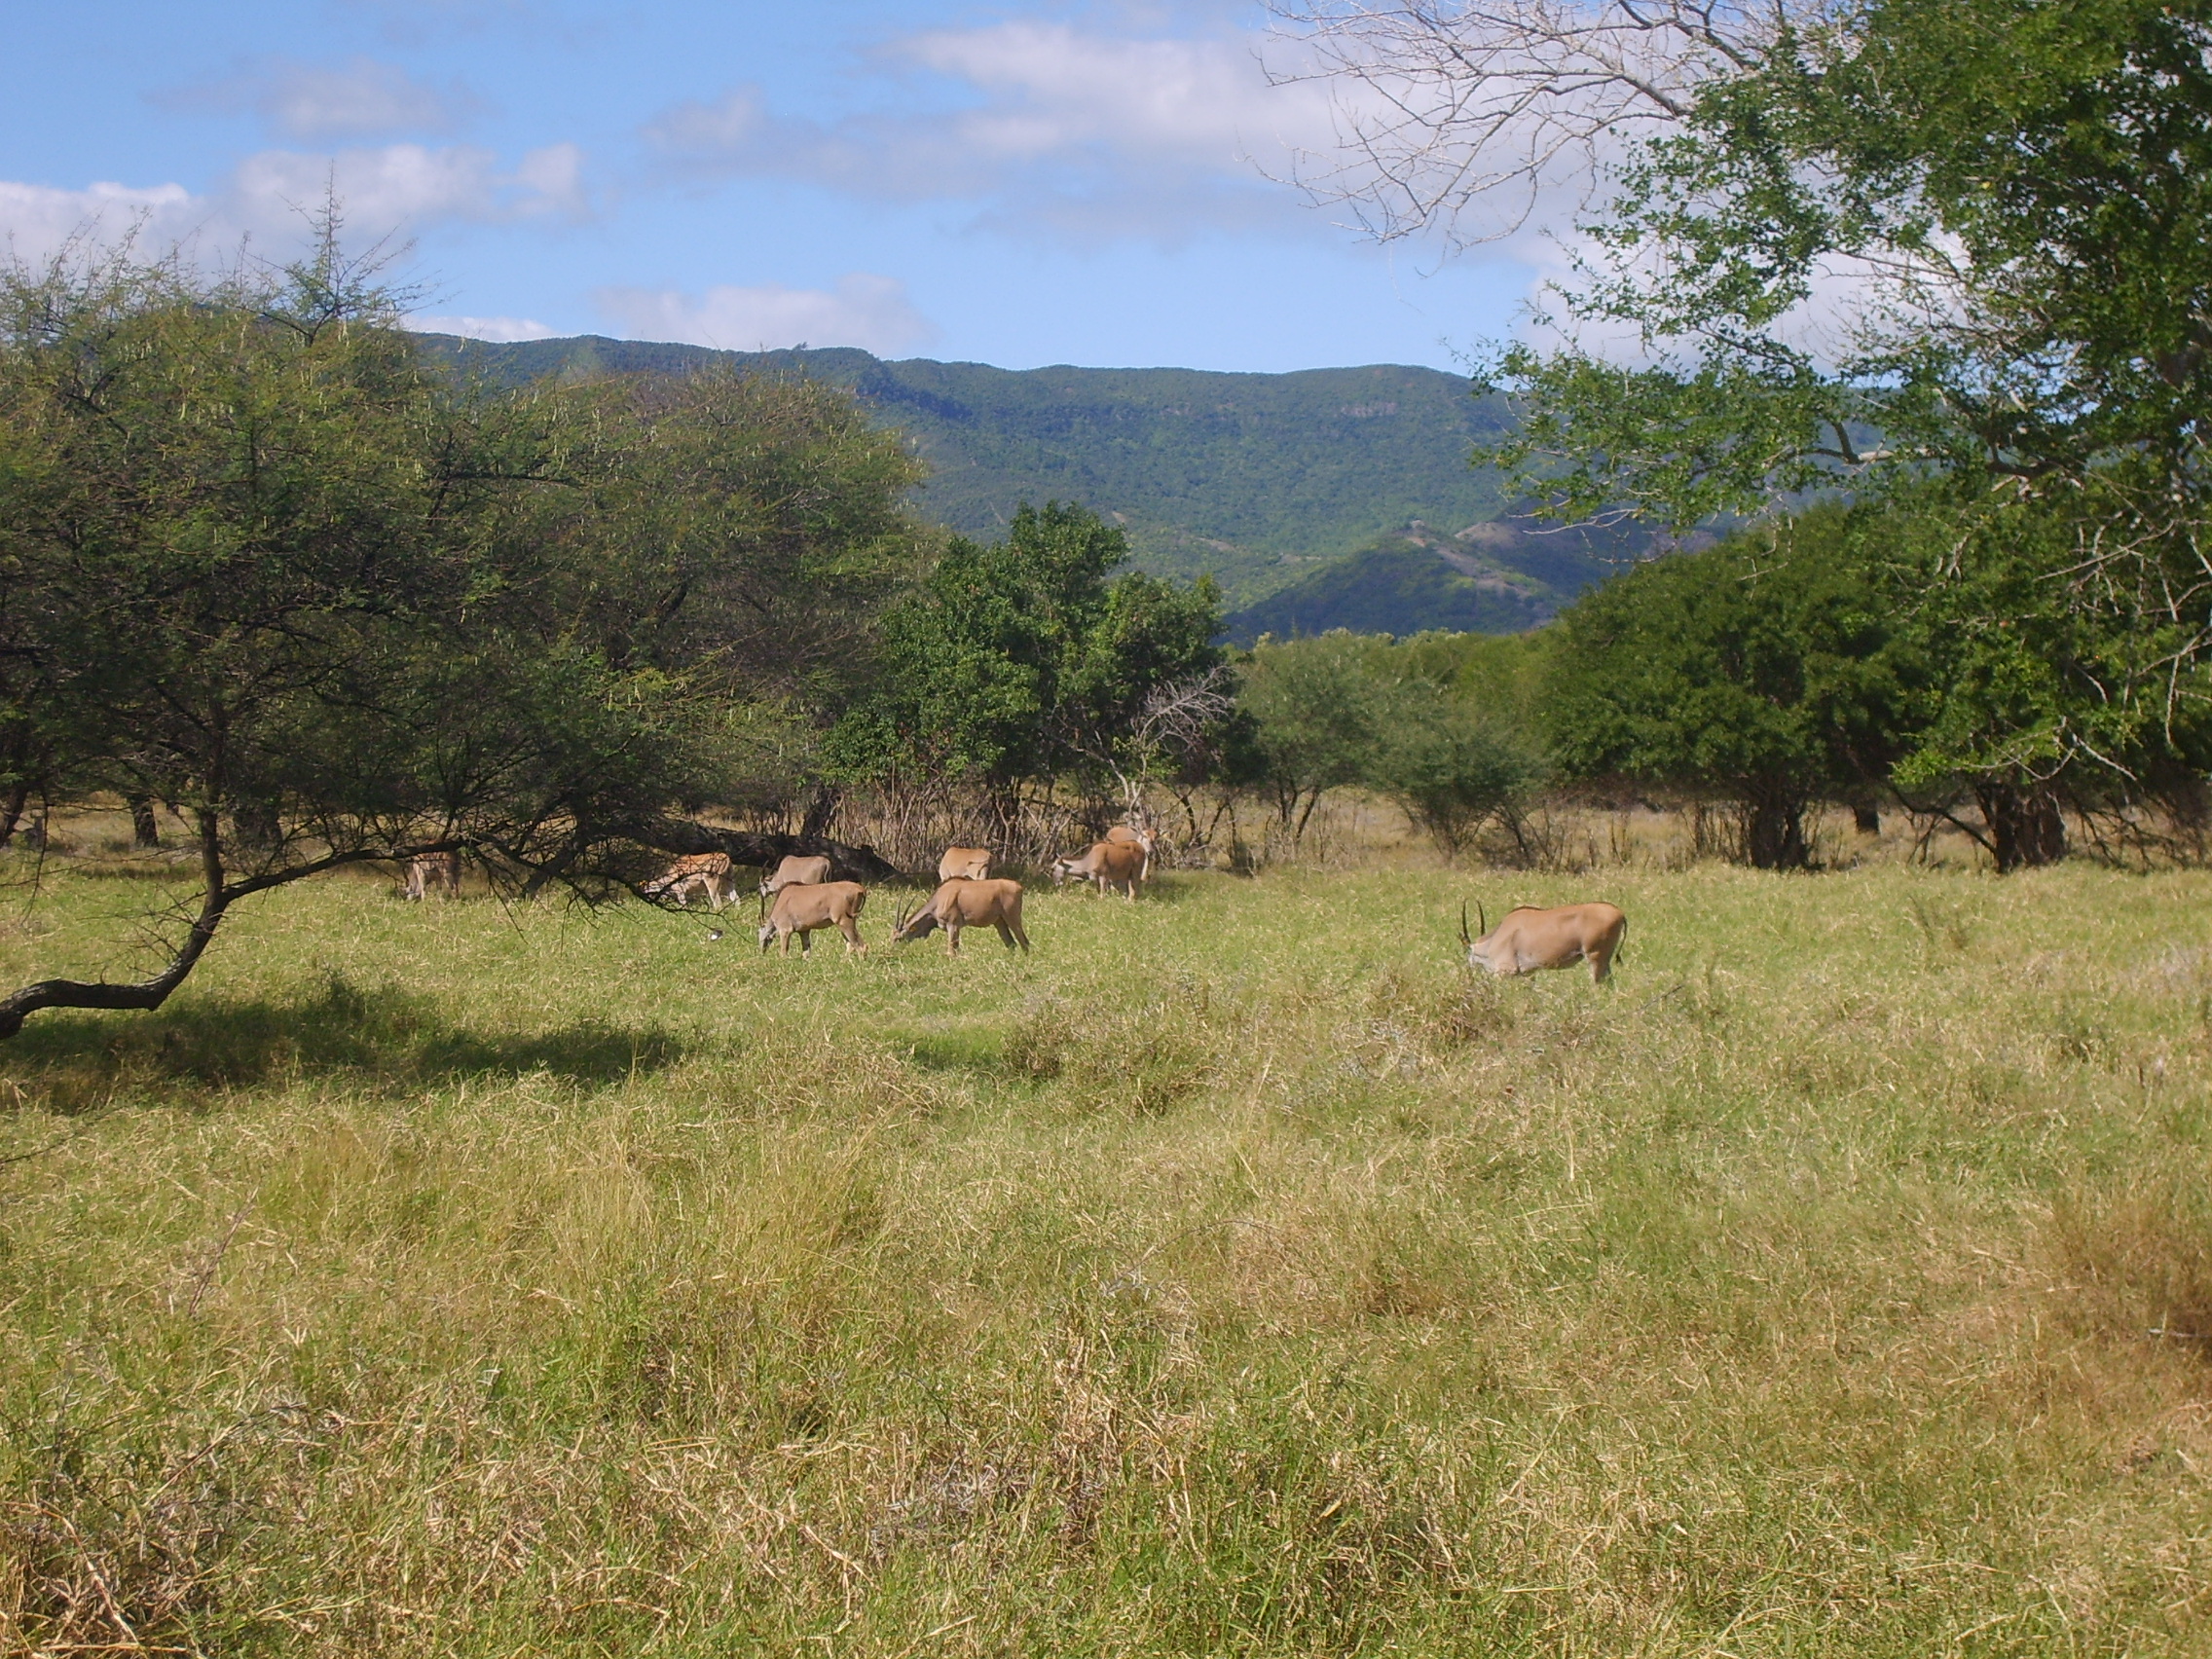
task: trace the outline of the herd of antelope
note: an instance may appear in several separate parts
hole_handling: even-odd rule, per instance
[[[1546,908],[1516,906],[1492,930],[1478,905],[1480,937],[1469,932],[1463,904],[1460,934],[1468,965],[1501,977],[1588,963],[1594,982],[1604,983],[1626,937],[1627,916],[1612,903],[1595,903]],[[994,855],[986,848],[951,847],[940,859],[937,889],[923,905],[894,921],[892,942],[915,940],[941,927],[951,955],[958,956],[960,933],[969,927],[992,927],[1009,950],[1031,948],[1022,921],[1022,883],[990,874]],[[758,883],[761,916],[757,939],[763,953],[774,943],[786,957],[794,934],[807,956],[813,931],[836,929],[849,953],[866,956],[866,946],[858,925],[868,892],[860,882],[831,880],[831,860],[819,856],[788,856]],[[1118,825],[1080,855],[1055,860],[1051,867],[1056,886],[1071,880],[1092,882],[1100,896],[1117,887],[1133,903],[1139,884],[1149,880],[1157,840],[1151,829]],[[736,900],[739,888],[729,854],[711,853],[682,857],[639,889],[646,898],[686,909],[697,896],[717,914]],[[430,892],[459,895],[462,861],[458,852],[416,859],[406,867],[405,897],[419,901]]]
[[[1029,950],[1030,942],[1022,922],[1023,884],[991,874],[993,855],[986,847],[949,847],[940,860],[937,888],[925,904],[894,921],[892,942],[908,942],[942,928],[949,954],[958,955],[960,933],[970,927],[992,927],[1008,949]],[[842,935],[848,954],[866,953],[857,921],[866,901],[866,888],[856,882],[830,880],[830,862],[826,857],[786,857],[758,885],[763,913],[757,939],[764,952],[774,943],[785,956],[795,934],[805,956],[814,931],[834,928]],[[1117,827],[1080,858],[1055,860],[1052,869],[1056,883],[1072,878],[1094,880],[1102,893],[1108,885],[1120,885],[1133,903],[1138,882],[1148,878],[1155,838],[1151,830]],[[648,897],[670,899],[685,908],[691,892],[702,887],[716,910],[734,893],[727,855],[710,854],[681,860],[643,889]]]

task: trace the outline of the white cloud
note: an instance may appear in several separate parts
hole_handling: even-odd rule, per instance
[[[927,32],[894,46],[891,55],[990,93],[995,101],[953,118],[955,128],[978,152],[1022,161],[1092,145],[1242,174],[1248,155],[1332,138],[1327,96],[1309,86],[1272,87],[1244,42],[1229,40],[1120,39],[1086,34],[1063,25],[1016,21],[975,30]]]
[[[405,318],[405,327],[416,332],[448,334],[491,342],[508,343],[555,338],[558,331],[535,319],[500,316],[487,317],[468,315],[418,313]]]
[[[857,274],[840,278],[833,291],[774,286],[714,286],[696,299],[681,292],[621,288],[602,289],[596,297],[601,308],[633,338],[682,342],[737,350],[783,349],[798,345],[859,347],[885,356],[923,345],[935,336],[934,327],[912,307],[901,282],[886,276]]]
[[[759,130],[766,119],[758,90],[742,86],[710,104],[688,101],[672,106],[643,130],[648,141],[669,154],[711,162],[739,152]]]
[[[66,190],[0,180],[0,238],[11,256],[36,266],[51,258],[76,237],[110,244],[136,231],[149,245],[162,248],[190,235],[206,209],[183,186],[173,183],[141,188],[100,182],[79,190]]]
[[[502,223],[550,217],[580,218],[589,214],[581,149],[570,143],[530,151],[509,170],[493,151],[475,147],[395,144],[320,154],[271,150],[246,158],[220,188],[200,196],[173,182],[141,188],[104,182],[74,191],[0,180],[0,239],[16,257],[36,265],[59,252],[74,237],[108,245],[135,233],[142,252],[192,241],[220,257],[247,240],[278,252],[297,245],[312,214],[333,191],[342,206],[349,243],[358,247],[449,222]]]
[[[583,182],[584,151],[576,144],[564,142],[526,152],[517,166],[512,179],[526,194],[517,211],[523,215],[555,214],[571,218],[585,218],[591,209]]]
[[[354,138],[406,131],[440,133],[451,131],[478,107],[478,99],[458,85],[440,88],[416,79],[399,67],[358,55],[340,65],[315,65],[282,57],[251,62],[227,77],[151,94],[156,105],[171,109],[230,114],[252,110],[284,135],[296,139]]]
[[[370,238],[402,233],[442,221],[495,222],[549,215],[579,216],[586,208],[580,184],[581,151],[566,144],[529,153],[512,172],[502,170],[495,153],[476,146],[393,145],[341,151],[333,157],[287,151],[263,152],[241,163],[228,193],[236,214],[248,227],[280,223],[334,191],[356,233]]]
[[[1131,235],[1175,239],[1198,230],[1298,222],[1295,198],[1261,175],[1287,170],[1296,151],[1335,141],[1327,94],[1311,85],[1271,86],[1245,38],[1123,38],[1052,23],[1012,21],[976,29],[928,31],[889,44],[876,55],[889,75],[927,82],[945,106],[930,113],[858,116],[828,123],[775,117],[753,88],[739,88],[714,102],[674,105],[644,131],[677,171],[783,176],[882,201],[958,200],[976,203],[978,224],[1091,239]]]

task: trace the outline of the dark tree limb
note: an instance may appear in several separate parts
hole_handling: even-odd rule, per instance
[[[79,1009],[108,1012],[149,1012],[158,1010],[191,973],[214,936],[227,910],[241,899],[346,866],[387,860],[395,855],[388,849],[353,848],[234,881],[226,881],[217,815],[204,809],[196,815],[203,882],[200,905],[183,940],[161,972],[139,982],[81,981],[59,978],[32,982],[0,999],[0,1042],[16,1037],[28,1015],[52,1009]],[[404,858],[458,849],[462,843],[448,841],[401,851],[396,856]]]

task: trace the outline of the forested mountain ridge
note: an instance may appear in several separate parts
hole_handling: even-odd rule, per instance
[[[1060,367],[1016,371],[926,359],[883,360],[855,348],[745,352],[587,336],[501,345],[424,334],[424,347],[505,385],[552,376],[682,370],[714,362],[804,375],[854,388],[881,420],[905,431],[932,471],[920,502],[928,516],[969,535],[997,536],[1021,501],[1078,500],[1126,529],[1142,569],[1182,579],[1213,573],[1235,610],[1295,588],[1295,631],[1359,624],[1338,597],[1393,593],[1393,632],[1439,626],[1508,632],[1537,623],[1610,567],[1570,538],[1519,558],[1526,535],[1456,534],[1498,519],[1506,504],[1492,474],[1468,466],[1469,451],[1502,432],[1509,418],[1499,400],[1471,395],[1465,379],[1422,367],[1383,365],[1268,374]]]

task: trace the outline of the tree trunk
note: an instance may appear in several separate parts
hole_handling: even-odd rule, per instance
[[[2068,848],[2063,816],[2055,793],[2045,788],[2023,788],[2008,783],[1976,784],[1974,793],[1987,830],[1988,844],[1999,873],[2056,863],[2066,856]]]
[[[133,829],[133,845],[136,850],[155,850],[161,846],[158,823],[152,800],[148,797],[141,795],[128,798]]]
[[[1746,800],[1744,824],[1745,857],[1753,867],[1765,869],[1803,869],[1810,866],[1810,849],[1804,831],[1803,818],[1808,802],[1788,790],[1774,789],[1755,792]]]
[[[803,837],[821,837],[827,835],[841,805],[842,793],[834,785],[824,783],[817,785],[803,816],[799,833]]]
[[[31,787],[27,780],[11,786],[0,796],[0,848],[6,848],[13,839],[31,793]]]

